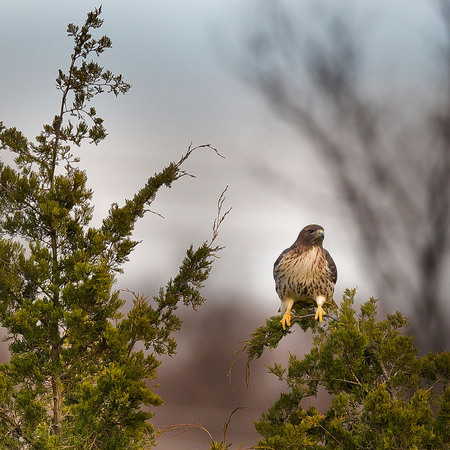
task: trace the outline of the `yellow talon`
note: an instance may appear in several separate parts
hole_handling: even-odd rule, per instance
[[[286,330],[286,324],[289,328],[291,325],[291,318],[290,309],[284,313],[284,314],[280,322],[281,322],[283,330]]]
[[[324,315],[326,314],[321,305],[318,305],[315,315],[315,320],[319,320],[320,323],[322,323],[323,314]]]

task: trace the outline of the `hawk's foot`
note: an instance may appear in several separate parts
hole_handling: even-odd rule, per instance
[[[319,320],[320,323],[322,323],[323,315],[325,315],[326,314],[321,305],[319,304],[317,307],[317,309],[315,315],[315,320]]]
[[[283,330],[286,330],[286,326],[289,327],[291,326],[291,316],[290,309],[289,308],[284,314],[280,322],[281,322]]]

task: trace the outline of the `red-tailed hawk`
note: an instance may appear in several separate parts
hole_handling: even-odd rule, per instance
[[[322,318],[325,313],[322,307],[326,302],[335,305],[333,298],[334,288],[337,278],[337,268],[328,251],[322,247],[324,236],[324,229],[318,225],[308,225],[302,229],[293,245],[289,248],[283,251],[274,264],[273,272],[277,294],[281,300],[281,312],[283,316],[281,322],[283,329],[290,325],[291,310],[295,302],[317,303],[315,319],[322,322]]]

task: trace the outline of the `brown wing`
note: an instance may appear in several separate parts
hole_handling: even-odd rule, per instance
[[[275,262],[273,270],[275,274],[275,272],[279,265],[281,261],[289,252],[294,251],[292,247],[288,247],[290,248],[285,249],[279,256]]]
[[[324,248],[324,252],[326,259],[328,267],[328,269],[331,275],[331,278],[334,284],[336,283],[337,279],[337,268],[335,263],[328,251],[325,249]]]

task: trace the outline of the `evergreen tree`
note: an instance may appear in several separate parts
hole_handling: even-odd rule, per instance
[[[11,166],[0,161],[0,323],[6,329],[11,359],[0,366],[0,448],[16,449],[88,448],[117,449],[143,448],[154,443],[151,408],[161,404],[161,398],[152,391],[149,381],[156,377],[160,353],[174,354],[177,344],[171,334],[181,327],[181,321],[175,313],[180,303],[196,309],[204,300],[199,291],[209,274],[214,255],[220,248],[213,244],[224,216],[221,212],[223,197],[219,200],[219,215],[214,225],[212,239],[196,248],[190,247],[177,275],[151,300],[135,293],[131,310],[125,315],[122,311],[125,301],[114,287],[115,278],[138,242],[132,239],[133,226],[144,214],[160,188],[167,187],[187,173],[180,167],[196,148],[191,147],[183,157],[149,178],[144,187],[121,206],[114,203],[99,228],[89,226],[93,211],[86,173],[80,169],[73,149],[85,142],[96,145],[107,136],[103,121],[89,102],[100,93],[126,94],[130,87],[123,79],[100,66],[94,59],[111,46],[109,37],[94,38],[91,33],[102,26],[101,7],[89,13],[83,26],[69,25],[67,32],[75,41],[68,72],[59,71],[55,85],[61,94],[60,107],[51,124],[46,125],[33,143],[19,131],[0,124],[0,150],[13,152],[15,159]]]
[[[346,290],[336,318],[328,315],[328,322],[324,327],[315,322],[307,310],[298,311],[292,322],[297,324],[304,330],[311,328],[314,337],[312,350],[302,358],[290,355],[287,369],[276,363],[268,369],[288,388],[255,425],[261,439],[254,448],[279,450],[311,448],[348,449],[449,449],[450,435],[450,352],[419,356],[411,337],[404,335],[399,331],[409,323],[400,312],[387,315],[386,320],[376,321],[377,301],[373,299],[362,305],[357,315],[354,305],[355,290]],[[265,325],[255,331],[245,346],[249,362],[260,357],[266,348],[275,348],[286,334],[293,332],[294,327],[284,331],[279,322],[280,316],[268,318]],[[317,397],[320,386],[331,396],[329,409],[323,415],[314,405],[305,410],[301,404],[304,398]]]

